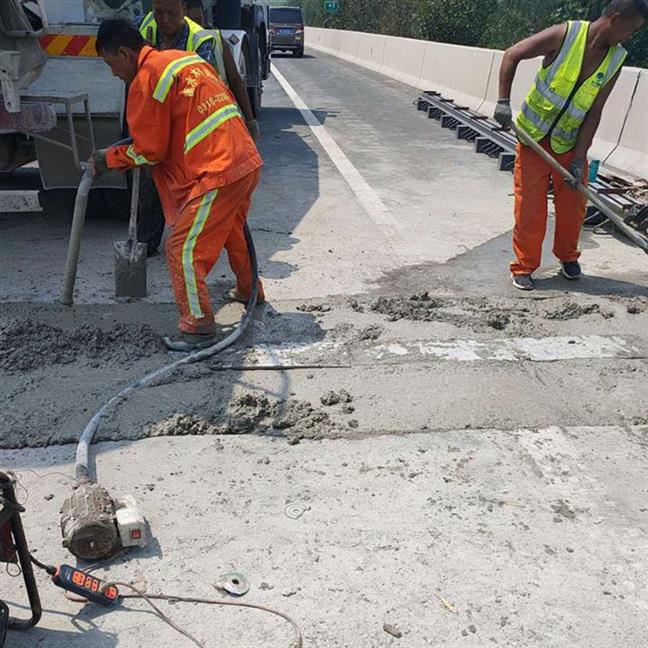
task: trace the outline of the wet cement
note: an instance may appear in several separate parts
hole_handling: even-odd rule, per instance
[[[0,323],[0,371],[8,373],[25,372],[55,364],[71,364],[82,357],[91,361],[111,362],[119,364],[148,357],[164,349],[163,337],[149,325],[118,324],[108,330],[84,325],[71,331],[49,325],[30,318],[22,318]]]
[[[209,420],[195,415],[175,414],[161,422],[146,426],[142,437],[173,436],[195,436],[229,434],[263,434],[275,437],[285,437],[291,445],[305,438],[316,439],[333,436],[334,425],[327,413],[306,401],[291,399],[285,401],[269,399],[261,394],[251,392],[235,398],[216,418]]]
[[[431,296],[429,291],[409,296],[381,297],[374,301],[370,307],[372,311],[385,315],[392,322],[402,320],[432,322],[444,322],[457,326],[477,328],[490,328],[500,331],[507,329],[512,324],[528,324],[534,319],[542,319],[562,321],[575,320],[587,315],[597,315],[608,320],[616,315],[613,309],[602,307],[600,303],[581,303],[567,298],[556,308],[553,302],[542,298],[537,299],[531,298],[524,300],[481,298],[457,298],[442,296]],[[648,308],[648,297],[632,297],[621,301],[626,304],[626,311],[631,314],[640,314]],[[358,301],[354,299],[353,308],[361,308]]]
[[[233,352],[177,372],[131,398],[102,422],[96,440],[125,440],[167,435],[257,434],[280,437],[292,443],[301,439],[418,431],[422,427],[441,430],[445,425],[513,426],[527,419],[541,423],[577,422],[579,415],[589,424],[643,423],[648,411],[635,394],[648,370],[645,360],[595,360],[538,368],[524,362],[513,369],[486,362],[483,367],[457,367],[450,363],[429,373],[424,366],[341,367],[335,350],[418,340],[488,340],[510,336],[537,337],[586,334],[643,336],[648,325],[648,299],[641,297],[554,296],[516,297],[452,297],[423,292],[408,296],[386,295],[267,305],[257,313],[250,332]],[[79,307],[73,311],[35,305],[8,305],[0,316],[0,396],[6,407],[0,425],[0,448],[40,447],[60,443],[75,443],[91,415],[125,385],[177,358],[165,352],[160,336],[174,329],[175,310],[167,306],[135,303],[112,307]],[[258,371],[246,361],[245,348],[288,344],[307,349],[324,344],[312,369]],[[519,409],[509,390],[528,390],[534,399]],[[499,390],[509,394],[508,401],[493,409],[488,392]],[[585,397],[572,393],[574,383],[591,385]],[[452,401],[452,391],[473,393],[471,399]],[[227,324],[240,318],[240,310],[227,311]],[[404,406],[407,414],[400,422],[393,415]]]

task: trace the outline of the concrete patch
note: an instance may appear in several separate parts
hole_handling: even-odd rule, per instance
[[[411,648],[472,648],[491,645],[590,648],[639,648],[644,645],[647,583],[645,503],[638,492],[647,468],[642,428],[594,427],[552,429],[471,430],[347,441],[305,442],[293,447],[279,440],[254,437],[200,437],[152,439],[135,443],[101,444],[95,449],[102,483],[115,495],[134,494],[148,519],[154,537],[149,546],[94,572],[103,578],[144,583],[147,591],[221,598],[214,586],[227,571],[243,572],[252,588],[242,600],[267,605],[294,616],[305,636],[305,646],[317,648],[374,648],[401,645]],[[30,633],[10,633],[10,648],[135,648],[179,645],[180,637],[135,600],[111,611],[72,603],[44,577],[39,577],[45,612],[41,625]],[[16,470],[29,496],[24,517],[29,543],[39,559],[54,562],[69,560],[59,541],[58,510],[70,487],[71,448],[55,448],[0,453],[0,466]],[[293,635],[289,626],[259,612],[161,604],[180,626],[198,635],[209,646],[289,648]],[[1,573],[2,598],[13,604],[24,602],[18,581]],[[403,634],[400,640],[385,631],[386,626]]]

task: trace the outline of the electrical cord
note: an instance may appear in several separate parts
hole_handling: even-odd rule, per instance
[[[131,585],[124,583],[115,583],[115,585],[128,588],[135,592],[135,594],[127,595],[122,595],[122,598],[141,598],[153,609],[157,616],[179,633],[187,638],[199,648],[207,648],[206,646],[187,631],[182,628],[178,625],[167,615],[152,601],[150,596]]]
[[[197,597],[184,597],[162,594],[148,594],[129,584],[117,581],[114,585],[128,589],[136,593],[122,595],[122,598],[129,599],[142,599],[149,604],[162,620],[191,640],[193,643],[201,648],[207,648],[204,644],[186,632],[181,629],[163,612],[153,603],[153,600],[165,600],[171,602],[178,602],[211,605],[239,607],[258,610],[270,613],[283,619],[290,623],[296,632],[296,640],[291,646],[291,648],[303,648],[303,639],[301,631],[298,625],[289,615],[265,606],[257,604],[201,598]]]
[[[291,648],[303,648],[303,637],[299,626],[289,615],[269,607],[258,604],[194,597],[188,597],[163,594],[149,594],[128,583],[116,581],[111,581],[112,585],[130,590],[133,594],[120,594],[121,599],[142,599],[151,607],[159,618],[200,648],[207,648],[207,646],[188,632],[179,626],[164,612],[154,603],[155,600],[221,606],[237,607],[257,610],[269,613],[279,617],[291,624],[296,634],[296,640],[291,644]],[[57,569],[53,566],[44,564],[30,554],[30,559],[33,564],[52,576],[56,575]],[[71,601],[82,603],[85,599],[70,596],[66,590],[65,595]],[[88,572],[93,569],[99,567],[103,563],[98,563],[82,571]]]
[[[53,566],[44,564],[37,559],[30,553],[29,556],[32,563],[36,566],[43,570],[51,576],[54,576],[58,570]]]

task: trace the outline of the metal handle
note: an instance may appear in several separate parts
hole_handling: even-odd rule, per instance
[[[131,204],[129,226],[129,232],[128,236],[130,241],[137,241],[137,225],[138,213],[141,171],[139,167],[135,167],[132,173],[132,185]]]
[[[621,217],[602,201],[600,197],[588,187],[579,181],[566,169],[548,152],[534,140],[525,132],[514,125],[513,129],[522,143],[529,146],[546,162],[562,175],[564,178],[573,180],[577,182],[577,189],[588,198],[591,203],[612,222],[620,230],[638,246],[648,254],[648,241],[637,232],[627,225]]]
[[[25,630],[37,625],[42,615],[41,603],[31,561],[31,557],[19,511],[24,510],[17,501],[12,479],[6,474],[0,471],[0,503],[4,505],[0,507],[0,512],[3,512],[3,523],[5,519],[15,542],[15,550],[23,576],[25,588],[27,592],[31,614],[30,619],[9,618],[8,627],[15,630]]]

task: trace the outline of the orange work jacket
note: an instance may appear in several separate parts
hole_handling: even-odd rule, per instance
[[[115,147],[108,150],[107,161],[109,167],[122,170],[146,164],[154,165],[153,174],[168,219],[172,225],[176,215],[192,200],[208,192],[233,183],[263,166],[261,158],[230,91],[219,79],[213,68],[198,55],[174,50],[157,51],[147,46],[140,52],[138,71],[129,89],[127,119],[133,145]]]

